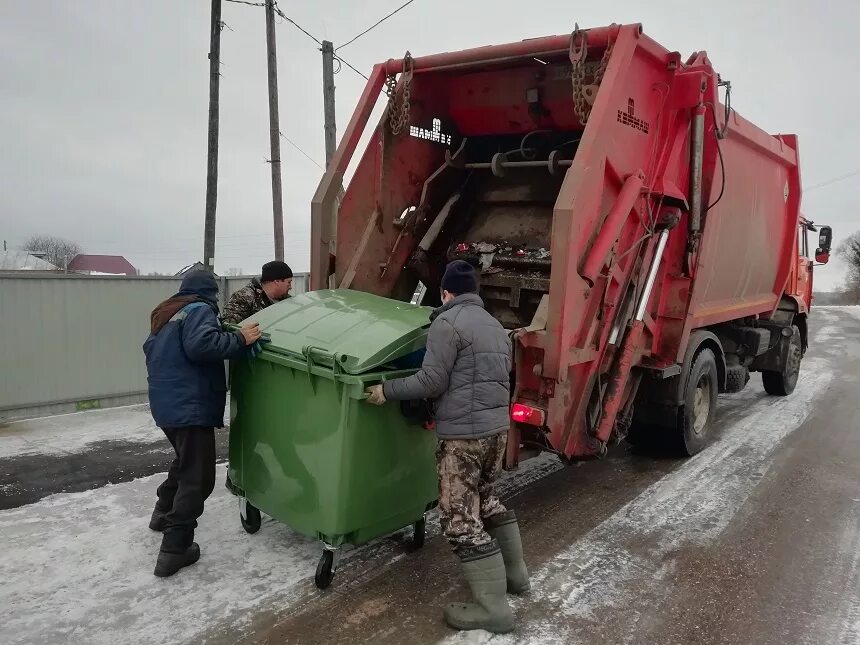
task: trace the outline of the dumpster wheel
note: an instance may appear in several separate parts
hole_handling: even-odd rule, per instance
[[[334,575],[334,551],[326,548],[322,553],[316,570],[315,579],[316,586],[320,589],[326,589],[332,582]]]
[[[261,513],[258,509],[245,500],[244,503],[244,513],[240,513],[240,519],[242,526],[247,533],[252,534],[256,533],[261,527]]]

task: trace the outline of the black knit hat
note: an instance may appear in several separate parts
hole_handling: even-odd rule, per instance
[[[289,279],[293,277],[293,273],[290,267],[285,263],[281,261],[272,261],[262,265],[262,272],[260,282],[263,283],[281,280]]]
[[[456,260],[448,264],[441,281],[441,288],[444,290],[456,295],[471,293],[476,293],[478,289],[478,276],[474,267],[466,261],[460,260]]]

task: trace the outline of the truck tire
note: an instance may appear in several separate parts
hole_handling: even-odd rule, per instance
[[[726,376],[725,393],[736,393],[742,391],[745,387],[750,379],[748,368],[740,365],[727,367],[726,372]]]
[[[719,385],[717,365],[715,355],[711,349],[705,348],[700,351],[691,366],[684,393],[684,406],[679,409],[677,430],[680,447],[684,454],[692,456],[701,451],[708,443],[714,412],[716,408]]]
[[[786,396],[792,393],[796,386],[799,375],[802,353],[801,339],[800,332],[797,326],[792,326],[793,334],[783,370],[779,371],[762,371],[762,380],[765,391],[770,395],[781,396]]]

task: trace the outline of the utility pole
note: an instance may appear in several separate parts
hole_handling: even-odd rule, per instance
[[[337,147],[337,138],[335,108],[334,57],[334,49],[331,41],[322,41],[323,71],[324,126],[325,140],[326,169],[329,170]],[[343,198],[344,191],[341,185],[337,199],[326,219],[323,230],[325,238],[329,240],[329,252],[332,257],[336,254],[337,215],[340,203]],[[330,276],[329,288],[334,288],[333,276]]]
[[[274,13],[274,0],[266,0],[265,4],[266,16],[266,30],[269,108],[272,186],[274,229],[275,260],[284,261],[284,241],[282,195],[280,155],[280,134],[278,108],[277,68]]]
[[[217,192],[219,125],[220,44],[221,22],[221,0],[212,0],[211,7],[210,43],[209,59],[210,67],[207,178],[205,213],[204,242],[203,263],[207,269],[214,272],[215,236]]]
[[[328,41],[322,41],[323,75],[324,121],[326,165],[327,169],[334,155],[336,148],[335,94],[334,73],[334,50],[332,42]]]

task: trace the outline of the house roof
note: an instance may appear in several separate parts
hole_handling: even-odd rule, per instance
[[[61,269],[45,260],[39,258],[24,250],[10,250],[8,251],[0,251],[0,271],[28,271],[32,270],[39,271],[57,271]]]
[[[101,274],[116,275],[125,275],[134,276],[138,274],[137,269],[122,256],[100,255],[87,255],[79,254],[72,259],[68,267],[69,271],[82,272],[89,272]]]

